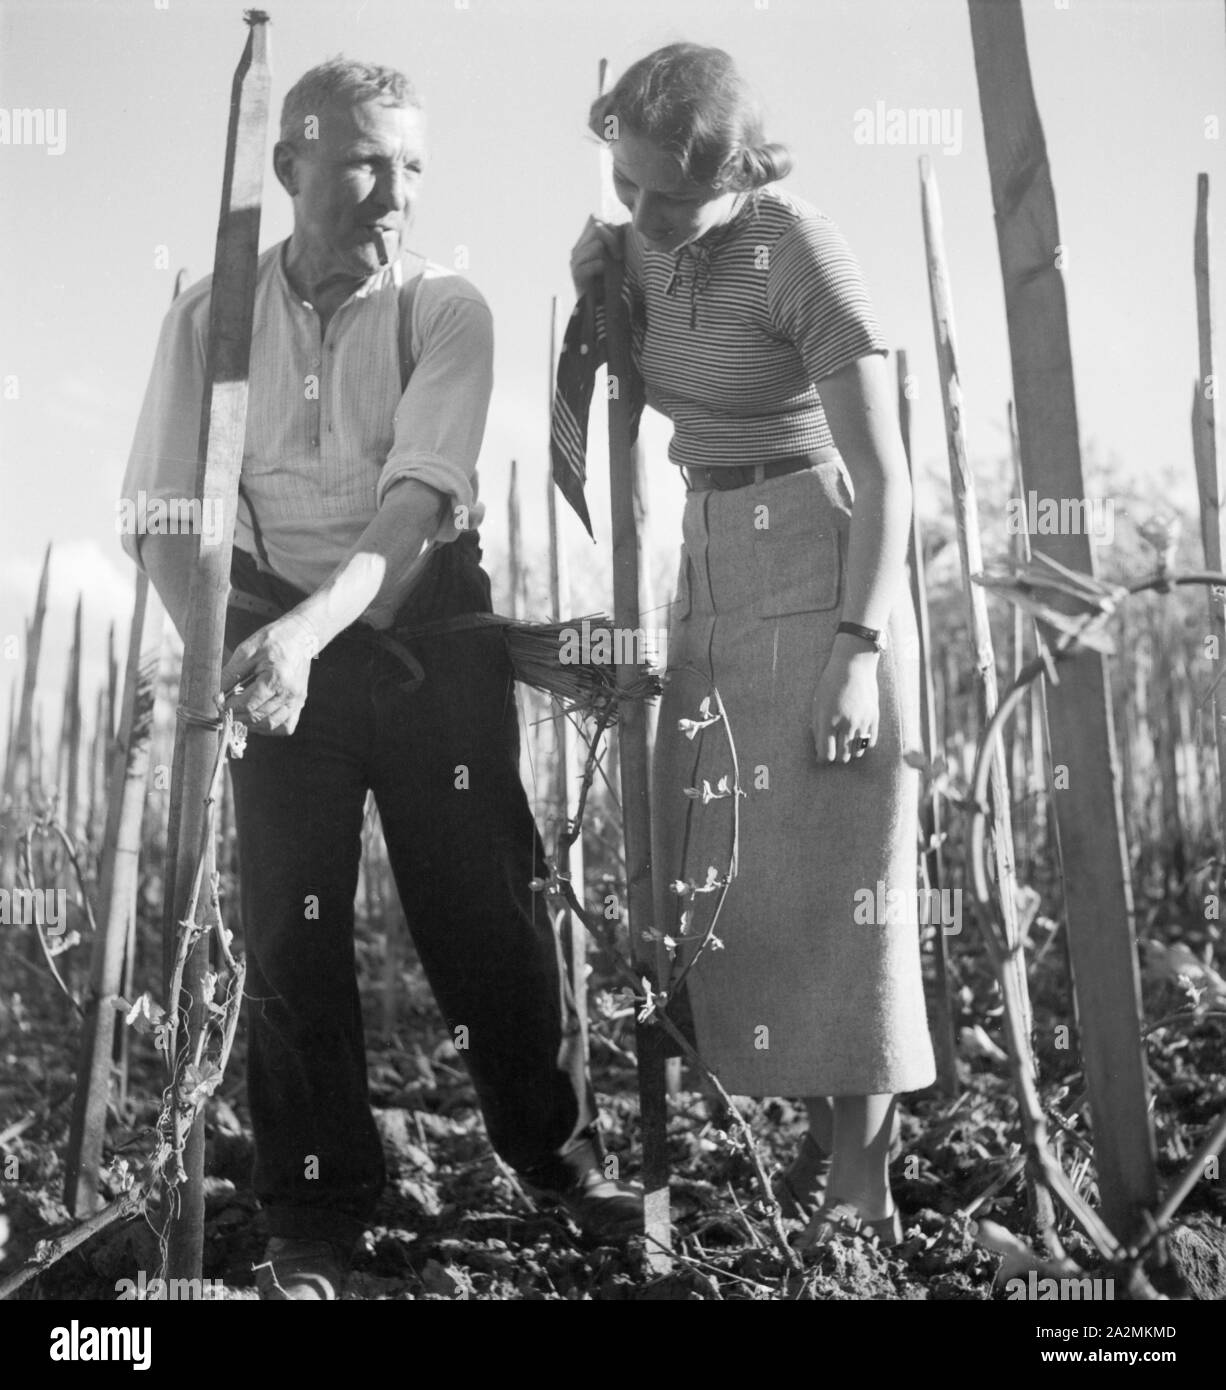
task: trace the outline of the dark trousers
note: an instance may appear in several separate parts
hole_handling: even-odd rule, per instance
[[[501,632],[471,630],[405,640],[424,678],[409,691],[410,669],[394,652],[350,631],[331,643],[312,664],[308,697],[295,733],[286,739],[252,734],[244,757],[232,764],[247,955],[248,1089],[256,1146],[254,1183],[273,1235],[350,1240],[368,1224],[386,1177],[380,1141],[369,1107],[364,1041],[354,956],[354,915],[365,795],[373,789],[397,886],[415,946],[444,1019],[470,1072],[494,1149],[532,1183],[562,1189],[601,1157],[578,1025],[551,917],[529,880],[544,874],[542,847],[518,773],[518,725],[511,670]],[[490,590],[475,537],[438,550],[396,626],[490,609]],[[235,582],[291,605],[296,594],[238,554]],[[231,609],[227,647],[265,621]]]

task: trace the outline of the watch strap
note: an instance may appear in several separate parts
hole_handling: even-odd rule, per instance
[[[881,630],[868,627],[864,625],[848,621],[841,621],[835,631],[859,638],[870,644],[878,653],[884,652],[885,648],[884,634]]]

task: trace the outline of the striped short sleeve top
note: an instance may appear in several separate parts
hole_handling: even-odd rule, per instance
[[[631,232],[627,236],[627,281],[635,313],[635,361],[644,380],[648,403],[669,417],[675,427],[668,454],[673,464],[708,466],[754,464],[830,446],[833,442],[815,383],[864,355],[888,350],[871,306],[858,262],[833,221],[805,202],[769,184],[748,195],[731,219],[677,253],[648,251]]]

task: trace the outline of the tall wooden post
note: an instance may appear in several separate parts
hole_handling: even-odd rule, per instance
[[[641,579],[639,475],[633,461],[628,393],[632,370],[629,322],[622,302],[623,262],[609,257],[605,262],[604,283],[605,320],[608,343],[610,489],[613,557],[614,623],[624,633],[641,628]],[[644,702],[626,701],[619,712],[619,754],[630,932],[637,968],[657,983],[666,977],[667,963],[660,943],[645,951],[641,933],[652,923],[653,905],[650,827],[648,721]],[[641,1116],[644,1150],[645,1228],[648,1239],[648,1262],[656,1268],[668,1266],[671,1243],[666,1127],[667,1123],[665,1034],[658,1026],[640,1024],[637,1031]],[[630,685],[637,673],[633,664],[618,667],[618,684]]]
[[[237,495],[244,441],[270,79],[267,58],[266,13],[252,10],[245,16],[250,32],[233,81],[222,196],[210,304],[208,344],[196,492],[206,516],[210,507],[222,509],[223,533],[219,543],[208,544],[197,534],[179,701],[182,709],[204,716],[216,714]],[[217,734],[205,725],[180,719],[177,730],[167,844],[164,923],[165,983],[168,988],[179,924],[185,913],[205,822],[205,802],[217,749]],[[187,1179],[167,1226],[166,1278],[200,1278],[203,1235],[203,1112],[198,1114],[183,1155]],[[209,958],[203,941],[191,953],[184,971],[182,1000],[167,1000],[167,1008],[181,1007],[186,1015],[185,1045],[193,1051],[204,1019],[203,980]],[[204,880],[207,884],[213,860],[210,847]]]
[[[646,452],[640,438],[631,445],[631,458],[634,476],[633,494],[640,553],[642,560],[639,579],[640,616],[651,621],[651,631],[658,631],[667,617],[667,605],[657,606],[655,595],[656,588],[651,568],[655,551],[652,536],[650,512],[647,503]],[[604,140],[598,146],[601,220],[615,223],[623,219],[625,210],[616,193],[613,182],[611,149]],[[646,707],[649,753],[654,740],[658,706],[653,702]],[[598,71],[598,95],[604,94],[609,78],[607,60],[601,58]]]
[[[962,400],[951,291],[945,255],[939,195],[928,159],[921,159],[923,222],[936,353],[942,393],[956,525],[972,647],[980,729],[986,728],[999,705],[994,647],[984,589],[971,578],[984,569],[975,484],[968,457],[963,423]],[[993,750],[990,778],[992,821],[992,846],[1005,942],[1010,953],[1004,987],[1011,990],[1021,1014],[1021,1030],[1029,1040],[1033,1026],[1023,946],[1017,917],[1016,892],[1017,883],[1012,829],[1011,800],[1004,750],[998,740]]]
[[[909,556],[911,595],[916,614],[919,639],[921,723],[924,757],[930,764],[940,751],[936,731],[935,697],[931,661],[932,648],[924,564],[923,535],[912,450],[911,409],[907,355],[901,348],[896,354],[899,424],[912,484],[912,525]],[[934,921],[933,1009],[930,1022],[936,1060],[938,1086],[945,1095],[952,1096],[958,1091],[952,1002],[949,989],[948,947],[943,925],[943,913],[928,918]],[[920,809],[920,827],[923,843],[921,862],[925,888],[938,892],[946,886],[943,851],[941,841],[942,810],[938,794],[927,797]]]
[[[124,683],[119,742],[110,768],[101,863],[98,931],[92,948],[90,982],[85,1000],[75,1094],[65,1164],[65,1204],[75,1217],[84,1218],[98,1207],[98,1182],[104,1144],[111,1071],[116,999],[120,996],[125,949],[137,901],[141,832],[147,787],[162,623],[161,609],[144,573],[138,571]]]
[[[553,711],[554,745],[553,784],[549,804],[556,824],[562,832],[568,826],[575,801],[570,782],[582,765],[574,726],[556,702]],[[569,567],[562,513],[557,504],[557,489],[551,477],[547,479],[547,506],[549,537],[551,617],[558,622],[570,603]],[[586,1061],[588,1050],[587,961],[587,929],[577,916],[562,906],[560,923],[570,970],[571,986],[583,1039],[583,1056]],[[584,902],[585,865],[582,829],[556,867],[558,872],[568,876],[578,901]],[[550,410],[561,337],[559,333],[559,302],[553,295],[550,308],[548,389]]]
[[[1067,769],[1067,787],[1054,800],[1064,861],[1067,917],[1104,1220],[1118,1237],[1128,1240],[1156,1199],[1155,1151],[1139,1028],[1139,985],[1129,864],[1123,835],[1119,777],[1104,655],[1088,649],[1062,664],[1060,682],[1046,693],[1052,763]],[[1051,174],[1031,80],[1020,0],[969,0],[970,20],[1004,285],[1017,419],[1026,485],[1044,499],[1082,499],[1084,492],[1060,239]],[[1087,534],[1034,535],[1031,548],[1074,570],[1095,574],[1095,556]]]
[[[1206,569],[1220,573],[1223,565],[1223,457],[1219,446],[1216,411],[1215,349],[1210,262],[1209,177],[1204,172],[1198,174],[1194,240],[1194,277],[1197,315],[1199,372],[1193,412],[1193,449],[1198,482],[1202,540]],[[1220,832],[1222,843],[1226,842],[1226,689],[1216,684],[1210,702],[1218,768]],[[1209,590],[1209,633],[1216,643],[1216,658],[1212,667],[1215,680],[1226,668],[1226,590]]]

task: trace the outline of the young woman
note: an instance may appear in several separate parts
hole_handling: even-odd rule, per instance
[[[572,276],[580,293],[601,273],[605,255],[623,256],[634,315],[634,349],[649,402],[674,422],[669,456],[687,485],[680,575],[670,623],[669,670],[654,758],[653,827],[658,921],[687,961],[706,931],[717,893],[673,893],[676,880],[699,886],[728,867],[733,798],[701,796],[732,773],[731,738],[740,772],[738,869],[717,922],[719,948],[704,951],[688,980],[699,1052],[732,1094],[804,1096],[811,1124],[795,1161],[775,1185],[787,1215],[810,1218],[801,1243],[812,1246],[840,1229],[895,1242],[900,1232],[887,1176],[896,1094],[928,1085],[935,1076],[921,984],[916,905],[918,776],[902,755],[919,744],[918,643],[905,576],[911,493],[884,356],[887,346],[871,310],[857,262],[829,218],[776,186],[792,165],[785,148],[765,142],[756,106],[724,51],[677,43],[639,60],[590,110],[589,126],[611,149],[616,191],[632,217],[625,229],[590,219],[572,254]],[[727,712],[727,724],[697,718],[713,686]]]

